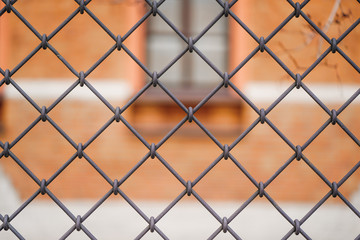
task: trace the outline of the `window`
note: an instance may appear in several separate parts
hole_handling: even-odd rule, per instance
[[[158,79],[187,107],[194,107],[217,86],[224,81],[196,52],[187,52]],[[164,135],[171,129],[186,115],[160,87],[150,87],[134,105],[134,125],[142,134],[157,135]],[[203,0],[167,0],[158,8],[176,27],[187,38],[191,37],[195,39],[217,15],[223,13],[223,7],[215,1]],[[160,72],[178,55],[188,48],[188,43],[181,38],[158,14],[150,17],[147,27],[147,65],[150,71]],[[211,132],[226,136],[234,134],[241,126],[240,121],[242,117],[242,100],[234,101],[236,96],[226,89],[222,88],[196,113],[196,117],[201,120],[206,118],[208,128]],[[229,19],[222,16],[194,45],[222,72],[228,72],[229,53],[228,55],[229,37],[228,31],[229,25]],[[194,136],[202,136],[202,132],[194,125],[189,124],[182,128],[182,134],[190,134]],[[221,125],[218,117],[221,111]]]
[[[163,3],[158,9],[187,37],[196,37],[209,23],[213,18],[223,11],[222,7],[215,1],[201,0],[170,0]],[[218,84],[220,80],[218,75],[213,71],[211,71],[205,62],[195,53],[187,53],[165,73],[161,79],[166,86],[175,89],[189,89],[210,88]],[[147,42],[148,50],[148,66],[151,71],[160,71],[176,56],[180,53],[187,47],[187,43],[182,40],[164,21],[160,16],[150,17],[148,29],[148,38]],[[227,44],[228,39],[227,35],[228,27],[227,19],[223,17],[195,44],[203,54],[208,58],[222,71],[227,71]],[[206,9],[203,8],[206,4]]]

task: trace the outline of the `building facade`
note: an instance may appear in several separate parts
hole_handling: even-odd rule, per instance
[[[116,42],[86,13],[77,15],[52,38],[48,41],[77,72],[87,72]],[[221,150],[195,122],[186,122],[173,136],[156,150],[183,179],[193,181],[222,154]],[[61,127],[75,143],[85,143],[114,115],[87,86],[78,86],[47,114]],[[11,150],[38,178],[48,180],[77,150],[46,120],[37,124]],[[48,49],[41,49],[11,77],[40,106],[48,107],[69,87],[79,79]],[[152,78],[122,49],[113,52],[85,78],[114,107],[122,108]],[[150,150],[121,122],[114,122],[83,151],[112,179],[122,179]],[[230,152],[257,181],[265,182],[295,153],[266,122],[259,124],[236,145]],[[157,144],[187,115],[158,85],[143,93],[122,115],[147,142]],[[260,109],[267,109],[294,81],[289,74],[266,51],[257,53],[229,80]],[[223,88],[193,115],[222,143],[230,145],[260,116],[231,88]],[[123,41],[124,47],[152,72],[161,72],[163,68],[188,46],[159,16],[151,16]],[[330,45],[301,17],[293,19],[276,34],[266,45],[295,74],[303,74]],[[293,90],[266,117],[295,145],[303,145],[330,117],[302,88]],[[194,45],[222,71],[230,73],[259,45],[232,16],[224,17]],[[360,87],[360,74],[337,52],[328,55],[302,80],[330,110],[338,110]],[[336,123],[327,127],[303,153],[331,182],[338,182],[359,162],[360,146]],[[224,80],[196,53],[187,51],[183,59],[172,66],[159,79],[187,108],[194,107]],[[140,168],[119,187],[130,197],[140,199],[173,199],[185,189],[157,158],[148,158]],[[329,187],[315,174],[305,162],[296,160],[265,190],[277,200],[317,201],[329,191]],[[194,188],[204,199],[225,200],[246,199],[258,190],[231,160],[222,159]],[[61,198],[99,198],[112,188],[84,158],[77,158],[47,187]],[[225,10],[216,2],[199,0],[195,1],[167,1],[159,8],[186,37],[196,38],[213,18]],[[15,15],[5,13],[0,19],[1,68],[12,70],[41,42]],[[235,4],[231,9],[257,36],[266,38],[295,9],[285,1],[277,2],[244,0]],[[310,2],[302,11],[331,38],[338,38],[359,18],[360,10],[355,2],[342,1],[340,7],[323,0]],[[141,1],[92,1],[87,7],[115,35],[124,36],[151,8]],[[40,115],[13,86],[2,84],[1,89],[3,96],[1,141],[11,143]],[[30,0],[31,4],[20,1],[13,6],[41,33],[49,36],[78,6],[75,1],[60,1],[55,9],[50,1]],[[12,159],[2,157],[0,163],[21,197],[26,199],[39,188]],[[360,139],[360,103],[358,98],[337,117]],[[359,67],[360,59],[360,30],[358,26],[338,45]],[[359,189],[360,174],[357,170],[340,189],[346,197]]]

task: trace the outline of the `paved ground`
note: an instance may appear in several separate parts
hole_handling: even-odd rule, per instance
[[[142,230],[146,228],[147,224],[125,201],[111,199],[98,208],[83,224],[99,239],[134,239]],[[10,223],[27,239],[41,240],[58,239],[75,223],[53,202],[44,200],[35,200]],[[182,201],[176,206],[156,224],[170,239],[206,239],[221,225],[197,201]],[[243,239],[280,239],[293,227],[266,201],[258,201],[249,205],[234,221],[229,224]],[[325,203],[302,227],[313,239],[339,240],[354,239],[360,234],[360,219],[350,210],[346,206],[339,204],[330,204]],[[5,177],[0,168],[0,214],[14,212],[21,203],[12,189],[9,181]],[[312,208],[313,204],[285,203],[278,203],[293,219],[302,217]],[[167,206],[169,202],[151,202],[137,201],[136,203],[147,216],[156,216]],[[209,202],[210,206],[221,216],[229,216],[239,207],[239,203],[233,202]],[[76,215],[83,215],[96,202],[92,200],[86,201],[64,201],[65,205]],[[0,231],[0,240],[18,239],[9,231]],[[75,231],[68,239],[80,240],[89,238],[84,233]],[[350,201],[360,210],[360,194],[356,194]],[[159,235],[150,232],[142,239],[160,239]],[[217,239],[235,239],[228,233],[221,233]],[[302,237],[293,235],[292,239],[303,239]]]

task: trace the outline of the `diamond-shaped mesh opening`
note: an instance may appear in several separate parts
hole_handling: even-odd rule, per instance
[[[190,56],[191,60],[189,59],[192,63],[193,67],[196,69],[200,69],[203,71],[195,71],[194,74],[194,78],[196,79],[193,83],[193,87],[196,88],[207,87],[211,87],[216,86],[222,82],[222,80],[220,76],[218,76],[216,72],[200,57],[197,55],[193,54]],[[216,57],[220,64],[217,64],[220,71],[222,71],[226,70],[226,66],[224,62],[224,57],[220,54],[212,53],[208,53],[208,55],[213,57],[217,55],[221,55],[217,57]],[[218,51],[221,52],[220,48]],[[188,54],[190,55],[190,53],[186,53]],[[206,54],[206,52],[203,53]]]
[[[191,237],[193,232],[197,230],[199,238],[204,239],[208,238],[212,234],[213,230],[217,228],[220,224],[197,200],[193,201],[187,201],[183,199],[174,206],[171,211],[162,218],[157,224],[170,239],[182,239]],[[180,222],[176,219],[184,219],[181,222],[181,227],[176,223]],[[203,224],[198,224],[200,222]],[[193,199],[193,196],[190,197]]]
[[[275,6],[268,1],[264,0],[254,1],[254,4],[250,4],[250,2],[244,1],[240,1],[236,3],[234,7],[237,11],[237,15],[258,37],[262,36],[267,37],[285,18],[289,16],[293,9],[290,5],[285,2],[281,2]],[[279,18],[272,18],[270,12],[279,16]]]
[[[18,142],[14,146],[11,150],[20,160],[30,170],[40,179],[48,179],[59,168],[66,162],[67,159],[76,151],[50,123],[41,121],[35,126]],[[45,151],[42,146],[45,137],[50,143]],[[27,185],[24,181],[23,185]],[[55,154],[54,155],[50,157],[51,154]],[[39,159],[36,162],[35,159]]]
[[[209,138],[206,135],[194,122],[190,123],[187,122],[176,132],[157,150],[160,154],[179,174],[185,181],[193,181],[222,153],[221,149],[217,147],[215,143]],[[190,137],[199,144],[195,145],[185,140]],[[182,148],[178,148],[181,143]],[[180,161],[177,159],[183,159]]]
[[[267,44],[272,51],[281,59],[285,65],[295,73],[302,73],[317,59],[318,55],[317,51],[318,43],[313,39],[319,35],[315,30],[303,17],[300,17],[290,20]],[[329,45],[327,42],[327,48]]]
[[[228,53],[230,57],[229,65],[228,70],[231,71],[235,69],[252,51],[258,47],[258,44],[234,18],[228,18],[228,29],[229,33],[228,46]],[[243,3],[239,2],[232,7],[233,10],[241,20],[243,20],[242,15],[244,9],[238,7]],[[234,51],[234,48],[239,48],[239,51]],[[239,80],[243,80],[241,77]]]
[[[4,115],[2,119],[4,122],[4,134],[9,142],[14,140],[31,124],[38,118],[39,112],[27,101],[24,98],[13,86],[7,86],[6,93],[9,98],[13,98],[9,101],[4,103],[3,110]],[[15,114],[15,112],[21,112],[22,115]]]
[[[268,185],[265,189],[274,200],[279,201],[284,201],[307,202],[312,201],[312,199],[320,200],[330,189],[314,171],[307,164],[303,162],[299,162],[295,159],[290,165],[288,165],[284,171],[279,174],[273,182]],[[312,164],[316,165],[316,160],[314,159]],[[311,191],[310,186],[316,186]],[[305,215],[305,212],[302,214]]]
[[[154,33],[147,38],[147,42],[148,54],[147,58],[148,66],[149,70],[153,72],[155,71],[159,72],[163,69],[179,54],[185,49],[186,49],[187,45],[175,31],[162,19],[158,16],[150,16],[145,23],[148,24],[148,31],[153,31]],[[180,75],[179,71],[176,75]],[[177,77],[175,75],[173,78]],[[161,9],[161,5],[159,9]]]
[[[63,129],[76,144],[81,143],[83,144],[91,138],[102,127],[105,125],[114,114],[107,108],[104,105],[97,97],[94,93],[85,86],[82,89],[79,85],[71,92],[57,105],[47,114]],[[90,116],[91,121],[87,120]]]
[[[328,178],[330,182],[336,181],[337,183],[344,176],[357,164],[359,160],[356,156],[360,153],[358,146],[340,127],[336,125],[334,126],[330,124],[304,151],[304,153],[313,164]],[[341,166],[337,165],[336,162],[340,158],[344,157]],[[334,152],[334,148],[340,145],[342,151]],[[314,150],[320,146],[321,146],[319,150]]]
[[[18,237],[14,235],[11,231],[1,231],[0,236],[1,238],[11,240],[17,240],[18,238]]]
[[[360,178],[360,172],[356,166],[353,167],[356,169],[355,171],[341,186],[340,190],[343,195],[346,195],[348,201],[357,209],[360,207],[360,200],[359,202],[360,196],[360,189],[357,183],[359,183],[358,182]],[[350,194],[348,193],[347,192],[347,191],[351,193]]]
[[[92,207],[98,199],[104,196],[105,193],[111,189],[111,185],[105,180],[103,176],[99,174],[93,166],[83,157],[82,159],[76,158],[72,161],[70,163],[48,186],[51,191],[61,200],[65,200],[72,199],[76,196],[76,198],[83,199],[91,198],[91,203],[89,202],[83,205],[87,207],[86,211]],[[91,191],[83,187],[79,180],[86,176],[90,176],[84,184],[91,184]],[[83,214],[86,212],[77,212],[73,210],[75,209],[70,209],[70,211],[77,215],[78,214]],[[79,184],[71,184],[76,181]],[[101,171],[105,174],[107,172]],[[86,149],[84,152],[86,153]]]
[[[294,80],[290,78],[287,72],[283,70],[281,66],[268,54],[264,52],[257,52],[239,71],[234,77],[236,78],[240,78],[240,81],[237,86],[244,91],[245,95],[259,107],[268,107],[263,104],[265,103],[269,104],[274,101],[292,84]],[[269,90],[277,90],[276,94],[270,94],[274,92]],[[257,67],[261,65],[261,68]]]
[[[213,239],[222,239],[227,240],[234,239],[234,238],[231,234],[227,232],[228,233],[221,232],[218,236]]]
[[[357,1],[349,0],[351,1],[335,1],[330,4],[322,4],[322,1],[313,1],[309,2],[303,10],[311,20],[327,34],[330,38],[334,37],[337,38],[356,21],[358,15],[360,11],[360,7]]]
[[[307,239],[305,237],[300,234],[298,235],[292,234],[294,235],[292,235],[287,239],[294,240],[302,240]]]
[[[127,174],[136,164],[142,160],[149,151],[149,149],[135,136],[129,130],[122,122],[114,122],[107,128],[84,150],[112,180],[119,179],[119,180]],[[136,149],[136,151],[127,151],[127,149]],[[115,140],[116,144],[113,143]]]
[[[257,189],[250,181],[241,171],[230,159],[226,160],[223,159],[213,168],[207,173],[199,183],[194,186],[194,190],[208,202],[209,201],[220,200],[225,201],[228,199],[232,199],[241,200],[249,198],[251,194],[257,191]],[[221,172],[226,172],[227,174],[226,178],[220,176]],[[232,210],[235,211],[236,207]],[[214,210],[218,210],[215,207]]]
[[[157,85],[157,87],[150,86],[145,93],[138,97],[134,103],[129,106],[129,104],[132,100],[122,104],[126,109],[121,115],[133,126],[138,133],[144,137],[147,142],[157,144],[161,140],[181,122],[187,115],[173,99],[161,89]],[[188,100],[189,101],[182,104],[190,104],[193,102]],[[186,127],[186,124],[182,126]]]
[[[190,16],[193,17],[189,19],[191,22],[191,29],[190,34],[194,36],[199,34],[202,30],[208,26],[209,22],[211,22],[217,14],[217,13],[220,14],[223,10],[221,6],[215,1],[194,0],[192,5],[190,9],[189,7],[190,12]],[[209,33],[210,34],[217,31],[221,31],[225,29],[226,27],[226,19],[227,18],[223,17],[217,22],[218,24],[217,25],[213,25]],[[203,4],[206,3],[206,5]]]
[[[135,203],[141,205],[141,200],[150,200],[158,198],[165,199],[169,202],[173,199],[177,197],[185,188],[169,170],[155,157],[154,159],[149,158],[140,166],[137,169],[132,175],[128,177],[124,183],[120,187],[129,197],[130,199],[134,199]],[[164,208],[167,207],[165,203]],[[154,174],[155,171],[158,174]],[[149,212],[155,214],[157,213]]]
[[[1,179],[3,180],[1,184],[1,191],[6,193],[6,188],[13,186],[15,187],[12,192],[8,193],[7,199],[1,202],[0,209],[3,215],[8,214],[9,216],[17,210],[24,202],[28,198],[34,194],[40,187],[29,177],[27,173],[23,171],[19,165],[13,160],[9,156],[9,158],[2,160],[1,171],[2,169],[1,175],[2,173]],[[24,186],[23,182],[28,183]],[[12,178],[15,174],[16,178]]]
[[[355,104],[351,104],[346,107],[339,117],[341,118],[341,120],[343,123],[349,130],[352,134],[354,134],[357,139],[360,139],[360,129],[355,126],[354,123],[359,122],[359,118],[360,116],[358,114],[354,115],[351,113],[359,111],[359,104],[358,104],[360,101],[359,95],[354,101]]]
[[[28,205],[19,214],[11,223],[21,232],[22,236],[26,239],[39,238],[59,238],[73,225],[73,221],[64,213],[62,209],[58,207],[55,203],[48,198],[40,197],[41,195],[36,198]],[[44,214],[49,214],[52,220],[43,217]],[[33,221],[37,223],[30,227],[27,223]]]
[[[87,6],[91,13],[109,30],[116,35],[124,36],[130,29],[129,26],[133,26],[139,21],[141,17],[136,17],[140,14],[144,14],[146,10],[143,3],[138,1],[127,2],[121,1],[115,1],[107,0],[105,1],[91,1]],[[130,35],[128,40],[124,44],[131,49],[130,45],[137,42],[132,40],[139,38],[142,34],[137,33],[142,31],[138,29]],[[141,29],[147,26],[142,24],[138,27]],[[108,15],[115,17],[109,20]]]
[[[101,84],[104,82],[108,82],[110,81],[115,85],[113,90],[117,90],[116,85],[122,83],[129,85],[129,89],[136,83],[131,81],[133,81],[141,79],[141,84],[137,83],[141,86],[135,86],[138,87],[142,87],[145,83],[145,72],[141,68],[123,49],[111,51],[111,47],[116,43],[114,42],[108,46],[108,52],[102,56],[103,61],[99,62],[93,62],[91,68],[86,72],[90,74],[85,78],[106,98],[107,98],[107,93],[100,92],[102,88]],[[119,89],[119,93],[126,92],[118,97],[122,100],[127,99],[134,90],[130,89],[125,90]],[[141,61],[143,61],[143,56],[137,52],[140,50],[132,51],[135,56],[140,58]],[[129,64],[118,64],[123,62],[127,62]],[[136,48],[140,46],[140,43],[135,45]],[[100,86],[98,88],[96,84]],[[115,91],[113,91],[113,96]]]
[[[326,97],[332,96],[334,102],[341,102],[334,97],[341,97],[343,102],[350,98],[350,93],[346,93],[344,87],[345,89],[349,85],[359,84],[359,73],[339,54],[330,52],[309,74],[304,80],[304,83],[309,85],[310,88],[312,83],[315,86],[326,82],[328,90],[323,92],[317,91],[313,93],[322,101]],[[329,92],[336,87],[338,91],[334,92]],[[357,89],[355,86],[353,91],[352,89],[352,95]],[[323,86],[324,90],[327,87]],[[328,48],[328,46],[325,47]]]
[[[113,194],[102,203],[100,207],[95,210],[84,222],[87,228],[99,239],[106,239],[114,237],[112,236],[117,236],[124,239],[133,239],[148,225],[138,213],[119,195],[116,196]],[[82,207],[82,203],[78,202],[78,207]],[[98,226],[102,225],[105,227],[99,228]],[[83,209],[87,211],[90,209]],[[148,205],[152,208],[151,204]]]
[[[184,7],[179,0],[175,0],[171,1],[162,1],[162,5],[158,7],[159,11],[161,11],[165,17],[169,20],[178,28],[182,28],[182,21],[181,11],[183,11]],[[162,29],[162,26],[165,26],[166,24],[162,17],[158,15],[154,16],[150,16],[151,20],[151,21],[155,22],[149,27],[156,29]],[[152,7],[147,5],[145,10],[150,10],[151,12]]]
[[[154,232],[153,233],[149,233],[147,234],[143,237],[142,238],[142,239],[147,240],[161,240],[162,238],[161,236]]]
[[[229,225],[237,232],[242,239],[255,239],[260,238],[264,234],[272,239],[277,239],[282,237],[287,231],[291,226],[287,221],[271,204],[267,199],[259,199],[261,200],[256,200],[249,205],[242,211],[239,214]],[[272,221],[268,221],[269,218]],[[258,230],[261,229],[261,231]]]
[[[72,13],[78,6],[75,1],[61,1],[51,0],[44,2],[36,0],[31,3],[35,5],[30,5],[26,3],[21,1],[17,2],[14,6],[20,13],[23,17],[29,21],[30,23],[39,33],[48,35],[54,31],[68,16],[72,14]],[[38,4],[42,4],[44,8],[34,8],[33,6]]]
[[[264,125],[258,125],[249,132],[230,152],[244,167],[257,181],[262,181],[264,182],[270,178],[280,166],[282,166],[291,155],[293,155],[293,152],[289,146],[268,126],[264,122]],[[254,141],[261,144],[252,148]],[[265,143],[271,138],[272,144],[270,145]],[[271,150],[272,154],[268,154]]]
[[[85,240],[89,239],[89,235],[88,237],[83,231],[75,231],[77,230],[73,231],[71,235],[68,237],[67,238],[67,239],[74,240]],[[94,237],[96,237],[95,235]]]
[[[50,84],[49,78],[54,78],[58,80],[63,80],[63,78],[67,79],[74,78],[74,76],[66,67],[57,57],[57,56],[48,49],[46,50],[41,49],[34,55],[12,76],[14,80],[20,79],[18,83],[22,88],[22,81],[28,80],[41,81],[48,81]],[[52,97],[59,96],[66,90],[59,87],[58,91],[61,93],[57,95],[54,94]],[[31,95],[25,87],[23,90]],[[38,90],[44,93],[44,90]],[[51,64],[47,63],[51,62]]]
[[[114,45],[115,41],[111,39],[105,31],[87,14],[75,16],[65,27],[54,36],[49,42],[70,64],[72,66],[79,71],[87,71],[94,63],[91,59],[99,59],[110,47]],[[63,40],[71,38],[71,41],[65,44],[66,40]]]
[[[207,33],[198,40],[195,45],[212,63],[218,67],[220,71],[224,72],[228,70],[228,63],[227,54],[223,54],[224,52],[226,53],[229,51],[228,46],[228,39],[223,37],[223,36],[227,34],[228,30],[228,19],[222,18],[212,26]],[[198,65],[194,65],[195,69],[200,67],[196,60],[194,61]]]
[[[211,90],[222,83],[222,79],[199,55],[194,52],[191,53],[187,52],[162,75],[158,79],[173,95],[187,106],[191,104],[197,104],[212,91]],[[161,56],[154,56],[154,59],[149,61],[161,62]],[[160,91],[157,89],[150,89],[149,93],[153,91]],[[170,55],[167,51],[165,55]],[[185,73],[184,69],[189,69]],[[165,68],[165,65],[159,69]],[[187,48],[185,46],[182,50]]]
[[[329,115],[302,89],[297,89],[295,88],[267,115],[274,125],[294,144],[303,144],[329,119]],[[312,91],[318,91],[317,86],[310,85],[309,89]],[[312,114],[313,118],[307,118],[305,117]],[[288,114],[284,114],[285,111]]]
[[[343,39],[339,46],[348,57],[349,57],[358,67],[360,62],[360,57],[351,49],[353,49],[353,45],[351,43],[352,40],[357,39],[359,38],[360,32],[359,28],[357,27],[355,27],[347,36],[347,37]],[[359,47],[355,46],[356,49],[359,49],[357,48]],[[356,24],[356,22],[353,23]]]
[[[227,88],[220,88],[214,95],[212,90],[207,96],[208,101],[205,103],[202,102],[197,106],[201,106],[196,113],[197,118],[221,143],[230,145],[244,130],[250,123],[248,123],[250,119],[246,117],[248,111],[253,111],[244,101],[242,98],[231,89]]]
[[[20,92],[17,88],[10,86],[6,88],[6,94],[10,100],[8,111],[13,111],[18,109],[12,109],[14,104],[16,107],[17,105],[22,106],[24,112],[32,113],[34,114],[33,121],[38,117],[40,113],[35,109],[37,108],[48,107],[52,105],[73,83],[74,82],[63,79],[57,79],[51,82],[48,81],[49,78],[33,78],[27,79],[17,78],[13,78],[20,89]],[[28,103],[27,98],[33,103],[29,110]],[[25,96],[20,93],[25,91],[26,95]]]
[[[335,197],[334,201],[327,200],[302,226],[302,227],[313,239],[325,237],[327,239],[336,239],[340,238],[345,239],[356,239],[359,233],[357,229],[358,229],[360,225],[360,221],[358,217],[345,205],[341,199]],[[328,231],[329,228],[336,228],[336,232],[330,234]],[[342,220],[347,218],[346,225]]]
[[[6,61],[1,61],[1,67],[6,68],[12,69],[17,65],[33,51],[41,42],[31,31],[27,26],[23,24],[19,18],[13,14],[6,15],[6,21],[12,23],[15,27],[12,29],[6,29],[2,30],[2,34],[6,34],[13,41],[8,46],[7,52],[8,50],[12,57]]]

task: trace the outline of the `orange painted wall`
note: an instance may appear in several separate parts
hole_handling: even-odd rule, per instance
[[[77,15],[52,38],[49,42],[70,65],[78,72],[83,71],[85,72],[116,43],[87,13]],[[25,2],[18,1],[14,6],[40,34],[50,35],[78,6],[74,1],[54,1],[30,0]],[[143,16],[144,10],[143,4],[132,1],[93,1],[86,7],[104,23],[113,34],[123,36]],[[144,78],[144,73],[136,63],[122,50],[118,53],[116,49],[95,71],[89,75],[88,79],[125,79],[134,84]],[[13,78],[72,78],[77,79],[59,60],[50,50],[41,50],[15,74]],[[7,48],[12,53],[8,65],[11,70],[41,42],[14,14],[10,14],[8,18],[9,26],[12,30],[9,34],[11,42],[7,44]],[[142,62],[145,58],[145,41],[144,43],[145,26],[141,26],[123,43]]]
[[[299,73],[304,73],[330,45],[301,17],[292,19],[266,44],[294,74]],[[243,0],[238,2],[231,8],[259,39],[262,35],[266,39],[270,34],[274,30],[295,10],[287,1]],[[319,0],[310,2],[301,10],[330,38],[338,38],[360,17],[360,9],[356,1],[341,1],[340,7],[336,8],[334,18],[330,18],[335,1]],[[338,84],[353,83],[360,83],[359,73],[338,53],[331,53],[305,78],[307,83],[322,82]],[[294,81],[275,61],[267,52],[258,52],[235,76],[235,80],[240,86],[246,81],[263,81],[290,82]],[[230,20],[230,29],[234,34],[230,33],[230,72],[252,51],[259,44],[233,20]],[[338,46],[359,66],[360,58],[360,45],[355,43],[360,39],[360,28],[356,27]]]
[[[9,30],[7,26],[7,18],[6,14],[3,14],[0,18],[0,67],[4,70],[5,70],[7,58],[8,56],[8,48],[9,44],[8,33]],[[3,114],[3,87],[1,87],[0,90],[0,131],[2,131],[4,117]],[[4,3],[0,2],[0,9],[4,7]],[[1,74],[0,78],[2,78]]]
[[[6,64],[8,53],[9,40],[8,38],[9,30],[7,22],[7,15],[5,12],[0,18],[0,66],[3,70],[6,69]],[[4,5],[1,1],[0,4],[0,9],[4,7]],[[0,90],[1,91],[2,91],[2,87]]]

